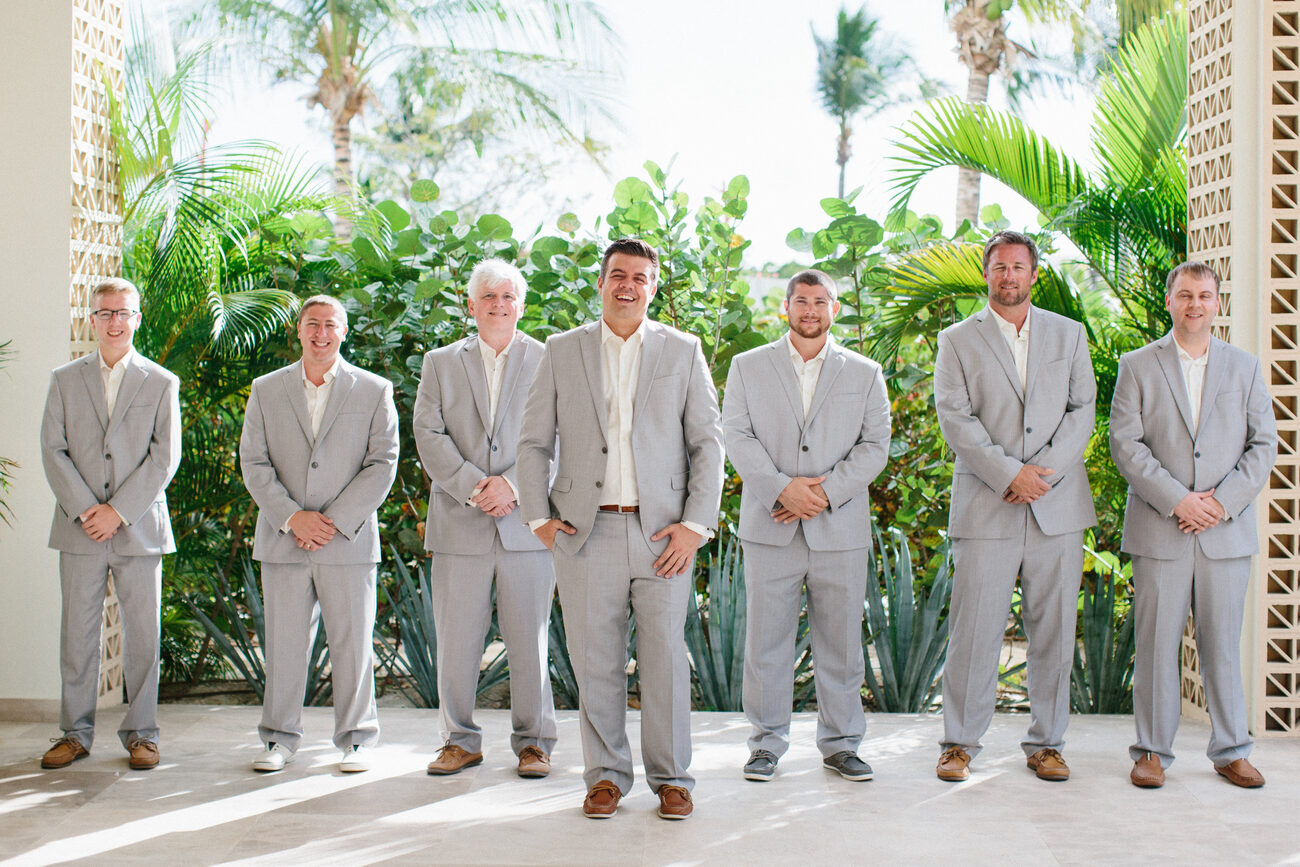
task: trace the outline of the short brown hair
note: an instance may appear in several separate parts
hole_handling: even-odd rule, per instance
[[[652,264],[654,269],[654,277],[657,283],[659,268],[659,261],[658,254],[652,246],[638,238],[624,237],[611,242],[604,252],[601,265],[600,275],[601,281],[605,278],[608,268],[608,264],[613,255],[620,253],[649,260]]]
[[[787,305],[793,296],[796,287],[800,285],[820,285],[826,290],[832,302],[836,301],[838,296],[838,289],[833,279],[823,271],[816,269],[806,269],[794,275],[788,282],[785,298]]]
[[[136,286],[129,280],[119,277],[110,277],[97,284],[92,291],[91,300],[92,308],[96,299],[105,294],[122,293],[133,295],[135,299],[135,307],[138,311],[140,307],[140,293]]]
[[[1220,286],[1220,278],[1213,268],[1202,262],[1194,260],[1188,260],[1178,265],[1169,272],[1166,281],[1166,296],[1171,293],[1178,277],[1186,275],[1194,279],[1213,279],[1216,295],[1218,294]]]
[[[348,322],[347,312],[342,303],[335,297],[323,294],[319,294],[310,297],[303,301],[298,312],[297,323],[300,327],[309,308],[323,305],[330,306],[340,314],[345,328]]]
[[[1032,269],[1037,272],[1039,261],[1039,254],[1034,240],[1029,236],[1019,232],[1008,230],[1004,230],[996,233],[987,240],[984,247],[982,259],[982,271],[986,271],[993,250],[1002,246],[1017,245],[1026,247],[1030,253]]]

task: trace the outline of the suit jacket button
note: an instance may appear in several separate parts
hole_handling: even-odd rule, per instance
[[[1030,434],[1032,433],[1032,429],[1031,427],[1027,427],[1026,430],[1026,434]]]
[[[311,464],[311,468],[315,469],[318,468],[318,463],[313,461]]]
[[[602,481],[598,481],[595,483],[597,488],[599,488],[603,487],[603,483]]]
[[[801,450],[805,452],[809,451],[809,447],[806,445],[801,445]]]
[[[105,460],[111,460],[112,456],[111,454],[105,454]]]
[[[1194,454],[1194,457],[1199,458],[1201,457],[1201,453],[1197,450]]]
[[[608,454],[608,450],[607,446],[602,446],[601,452],[604,454]]]
[[[491,451],[496,452],[498,449],[497,445],[493,444],[491,448]]]
[[[108,490],[110,486],[108,482],[105,482],[104,485],[104,489],[107,490]]]

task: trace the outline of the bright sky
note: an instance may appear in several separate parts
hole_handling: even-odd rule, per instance
[[[697,206],[707,194],[717,196],[732,176],[745,173],[750,181],[749,213],[739,231],[754,242],[745,260],[751,265],[801,258],[783,242],[792,227],[815,229],[827,223],[818,200],[835,195],[838,173],[835,158],[836,123],[820,108],[815,89],[816,54],[809,23],[823,36],[831,36],[841,0],[656,0],[651,4],[601,0],[623,45],[618,57],[624,71],[618,110],[624,128],[596,134],[610,145],[608,177],[593,167],[580,167],[555,180],[545,195],[527,196],[516,212],[503,212],[525,234],[544,221],[547,232],[563,210],[574,210],[587,226],[611,209],[613,183],[629,174],[642,175],[641,164],[649,158],[665,166],[676,155],[672,173]],[[307,108],[303,98],[310,88],[293,82],[268,87],[266,77],[250,66],[230,90],[229,100],[219,103],[210,142],[260,137],[306,153],[326,167],[331,151],[324,112]],[[955,54],[940,0],[900,4],[873,0],[870,6],[931,76],[946,83],[952,93],[965,94],[966,73]],[[915,107],[899,106],[855,128],[847,187],[864,186],[858,209],[881,220],[889,203],[891,140]],[[1086,165],[1091,104],[1068,104],[1059,99],[1023,112],[1029,123]],[[913,210],[940,215],[949,231],[953,229],[955,171],[943,171],[926,180],[913,200]],[[983,203],[1000,202],[1014,227],[1034,225],[1035,211],[985,179]],[[148,10],[167,7],[169,0],[140,0]],[[1024,29],[1011,35],[1025,41]]]

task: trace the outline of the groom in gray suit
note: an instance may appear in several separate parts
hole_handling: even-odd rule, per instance
[[[582,809],[589,818],[609,818],[632,785],[632,759],[626,735],[626,672],[629,613],[635,614],[642,711],[642,752],[649,786],[658,793],[660,817],[684,820],[691,812],[690,682],[684,634],[696,550],[716,525],[721,494],[723,458],[716,393],[697,338],[645,318],[657,287],[658,257],[653,248],[639,240],[625,238],[611,243],[604,254],[598,286],[602,301],[602,319],[550,338],[528,396],[518,454],[520,501],[524,519],[554,555],[568,645],[580,693],[579,720],[588,793]],[[559,462],[551,485],[551,461]]]
[[[340,771],[357,772],[369,770],[368,750],[378,741],[371,645],[376,608],[376,565],[381,555],[376,511],[393,486],[398,456],[397,418],[390,381],[345,362],[338,354],[347,332],[347,314],[339,300],[319,294],[302,302],[297,329],[303,352],[300,361],[253,381],[239,446],[243,479],[259,510],[252,556],[262,563],[266,631],[266,686],[259,734],[266,748],[253,762],[254,771],[279,771],[291,760],[302,739],[301,713],[309,658],[318,624],[323,620],[329,642],[336,745],[342,752]]]
[[[1132,558],[1135,599],[1136,658],[1133,687],[1137,741],[1129,750],[1135,764],[1129,779],[1141,788],[1162,786],[1180,716],[1180,643],[1189,608],[1194,612],[1196,640],[1211,723],[1211,736],[1207,754],[1219,774],[1240,787],[1262,787],[1265,778],[1247,761],[1252,744],[1247,725],[1240,658],[1240,637],[1252,555],[1259,549],[1253,502],[1265,484],[1276,457],[1277,436],[1272,406],[1257,358],[1209,334],[1218,308],[1219,279],[1212,269],[1200,262],[1185,262],[1168,274],[1166,304],[1174,325],[1170,334],[1121,357],[1111,413],[1110,444],[1115,464],[1129,483],[1122,547]]]
[[[162,555],[176,550],[164,491],[180,462],[181,431],[177,377],[134,351],[132,338],[141,321],[139,292],[128,280],[114,278],[97,285],[92,296],[91,324],[99,345],[97,351],[53,371],[41,431],[42,457],[46,476],[57,501],[48,546],[59,551],[62,595],[61,662],[62,688],[60,726],[64,733],[42,757],[42,768],[59,769],[87,755],[92,744],[101,659],[101,631],[108,574],[112,573],[123,623],[124,679],[129,706],[118,733],[129,754],[129,766],[137,771],[153,768],[159,763],[157,710]]]
[[[524,777],[546,777],[556,737],[556,724],[547,661],[549,616],[554,588],[553,560],[540,540],[523,524],[517,511],[516,449],[527,391],[543,353],[543,345],[517,330],[528,286],[518,268],[500,259],[486,259],[474,267],[468,283],[468,309],[477,326],[477,334],[426,353],[414,410],[414,434],[422,466],[431,479],[425,548],[432,553],[431,594],[437,634],[438,690],[444,745],[428,769],[429,774],[452,774],[482,762],[481,730],[472,720],[484,642],[491,618],[491,592],[495,576],[498,621],[509,658],[513,749],[518,757],[517,773]]]
[[[834,280],[819,270],[796,273],[787,286],[788,334],[770,344],[743,353],[732,360],[723,403],[723,423],[727,452],[743,482],[739,527],[745,559],[747,614],[743,705],[752,729],[744,778],[756,781],[770,780],[789,743],[795,643],[801,593],[806,585],[818,708],[818,744],[826,767],[853,781],[871,780],[872,769],[856,755],[866,727],[860,693],[865,675],[861,627],[872,529],[868,486],[887,463],[890,435],[890,406],[880,365],[836,344],[829,332],[839,306]]]
[[[965,780],[994,710],[999,654],[1017,574],[1020,578],[1023,619],[1028,640],[1028,685],[1032,721],[1022,745],[1029,766],[1041,780],[1066,781],[1070,772],[1060,752],[1068,719],[1078,591],[1082,578],[1082,532],[1096,520],[1083,454],[1093,430],[1096,386],[1082,324],[1031,305],[1030,292],[1037,278],[1038,252],[1031,237],[1005,230],[988,239],[983,252],[983,274],[988,287],[988,306],[939,335],[934,378],[935,403],[942,433],[955,454],[949,525],[955,563],[950,619],[950,636],[943,686],[944,737],[936,774],[945,781]]]

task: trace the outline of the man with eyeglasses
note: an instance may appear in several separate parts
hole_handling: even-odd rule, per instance
[[[141,321],[139,291],[128,280],[111,278],[93,290],[91,324],[98,343],[97,351],[58,368],[52,373],[41,432],[44,471],[57,500],[48,546],[59,551],[62,592],[60,736],[42,758],[42,768],[59,770],[90,754],[100,678],[102,612],[110,572],[113,578],[123,626],[124,681],[129,707],[118,731],[133,770],[149,770],[159,763],[157,704],[159,669],[161,558],[176,549],[164,491],[179,465],[181,434],[177,376],[133,351],[133,336]]]

